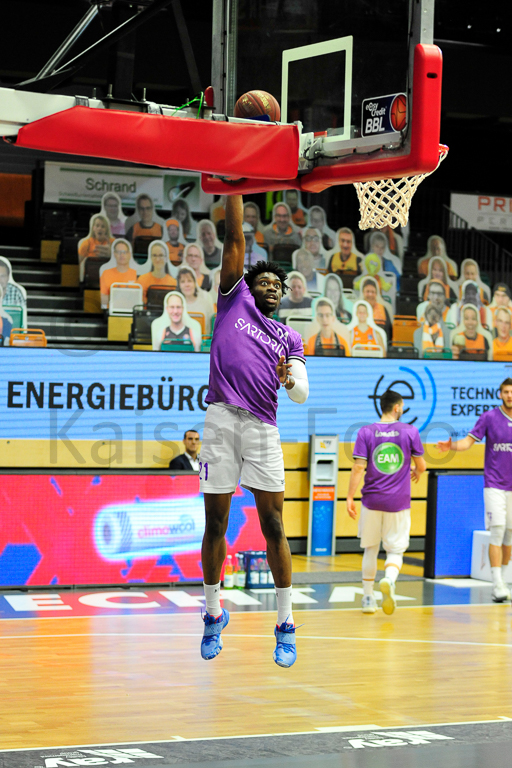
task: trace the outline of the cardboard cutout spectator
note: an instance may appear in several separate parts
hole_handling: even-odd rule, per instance
[[[312,254],[303,247],[293,252],[292,257],[293,269],[299,272],[306,278],[307,289],[310,294],[317,295],[322,294],[324,290],[325,276],[316,270],[314,266],[314,258]]]
[[[258,205],[255,202],[249,201],[244,204],[244,221],[252,226],[255,233],[255,238],[258,245],[264,245],[263,226],[261,222],[261,213]]]
[[[512,361],[512,338],[511,334],[512,324],[512,312],[507,308],[502,306],[497,308],[494,316],[495,322],[495,331],[496,335],[493,341],[492,349],[493,351],[493,360],[498,361],[508,362]]]
[[[324,297],[330,300],[333,305],[337,319],[344,324],[350,323],[352,316],[352,302],[345,300],[343,293],[343,285],[341,280],[337,274],[329,274],[325,276],[324,287]]]
[[[512,294],[508,285],[502,282],[496,284],[493,289],[493,296],[489,308],[493,316],[493,326],[496,327],[495,323],[496,321],[496,310],[502,307],[507,308],[512,312]]]
[[[2,286],[0,286],[0,335],[3,339],[2,344],[4,346],[10,346],[10,334],[13,327],[12,317],[4,310],[3,305],[4,294],[4,290]]]
[[[9,308],[21,307],[22,311],[22,320],[21,325],[27,328],[27,296],[26,289],[21,285],[14,281],[12,273],[11,263],[6,257],[0,256],[0,286],[3,291],[3,306],[5,311],[9,314]]]
[[[176,267],[181,266],[183,259],[183,254],[186,244],[181,223],[176,218],[170,218],[165,221],[168,239],[166,245],[168,250],[170,262]]]
[[[392,328],[392,317],[381,295],[378,284],[375,278],[367,276],[361,281],[360,294],[360,298],[369,303],[372,309],[373,317],[376,324],[385,331],[387,338],[391,338]]]
[[[362,257],[355,247],[354,234],[348,227],[341,227],[336,234],[336,239],[337,247],[329,260],[328,271],[340,276],[346,288],[351,288],[353,283],[353,278],[362,273]]]
[[[479,312],[477,307],[467,303],[462,309],[461,316],[461,323],[451,332],[450,339],[453,358],[458,360],[462,348],[473,354],[485,352],[487,359],[492,361],[492,338],[490,333],[483,328],[479,318]]]
[[[426,350],[435,350],[439,351],[449,347],[449,338],[447,329],[442,319],[442,315],[436,307],[429,302],[424,312],[424,321],[421,327],[416,330],[413,337],[414,345],[418,352],[420,358],[424,358]]]
[[[247,270],[259,261],[268,261],[268,256],[267,251],[259,246],[256,240],[253,226],[247,222],[243,222],[242,228],[243,230],[245,242],[245,247],[244,270]]]
[[[164,236],[164,223],[162,219],[155,214],[155,209],[153,200],[148,194],[142,193],[137,197],[136,206],[135,220],[128,228],[126,234],[126,239],[133,245],[137,237],[154,238],[162,240]]]
[[[110,289],[113,283],[132,283],[137,281],[137,264],[133,258],[130,244],[125,238],[118,238],[112,244],[112,255],[110,260],[99,269],[100,281],[101,307],[106,310],[109,305],[109,301]]]
[[[314,265],[315,269],[326,270],[328,261],[327,255],[322,244],[322,236],[320,230],[312,227],[307,227],[303,232],[303,247],[313,255],[314,259]]]
[[[426,300],[420,303],[416,309],[417,318],[419,322],[425,322],[425,313],[428,305],[432,304],[441,316],[443,322],[447,322],[448,315],[450,308],[450,302],[446,299],[445,286],[440,280],[431,280],[427,285],[424,292]]]
[[[474,280],[467,280],[461,285],[462,298],[451,306],[447,316],[447,322],[456,325],[462,322],[462,310],[465,305],[472,305],[477,307],[481,324],[491,330],[493,325],[493,318],[492,313],[489,308],[482,303],[480,287]]]
[[[157,285],[166,286],[170,288],[176,287],[177,281],[171,273],[171,266],[169,262],[167,247],[163,241],[156,240],[151,243],[148,252],[148,262],[140,269],[137,281],[143,288],[143,300],[145,305],[147,298],[147,291],[150,286]]]
[[[211,323],[214,312],[213,303],[212,299],[209,293],[201,289],[198,285],[194,270],[187,266],[183,266],[179,268],[177,276],[178,290],[182,293],[185,298],[188,312],[204,314],[205,320],[205,333],[209,334],[209,329],[211,329]]]
[[[209,268],[215,268],[221,265],[222,257],[222,244],[218,239],[215,225],[208,219],[204,219],[197,223],[197,243],[202,247],[205,265]]]
[[[446,247],[444,239],[437,235],[433,235],[428,238],[427,245],[427,251],[425,255],[419,259],[417,269],[419,275],[426,276],[427,274],[429,260],[434,256],[440,257],[446,262],[448,274],[450,278],[456,278],[458,275],[458,268],[456,262],[449,258],[446,251]]]
[[[328,225],[325,210],[319,206],[313,206],[309,209],[307,226],[318,229],[322,235],[322,244],[325,251],[329,251],[333,249],[336,241],[334,232]]]
[[[209,212],[209,219],[213,222],[216,227],[220,221],[225,221],[226,212],[225,208],[227,196],[225,195],[221,195],[218,200],[210,205]]]
[[[197,283],[200,288],[205,291],[209,291],[211,287],[210,270],[206,267],[203,250],[197,242],[186,246],[184,253],[183,264],[190,267],[194,271]]]
[[[85,271],[85,260],[89,257],[108,257],[111,253],[111,246],[114,240],[111,234],[109,222],[105,215],[99,214],[95,214],[90,219],[90,225],[89,234],[78,242],[78,254],[80,281],[83,282]]]
[[[291,212],[292,220],[296,227],[302,228],[306,226],[308,210],[301,205],[300,193],[298,190],[290,189],[284,192],[284,201],[289,207]]]
[[[402,262],[404,247],[402,234],[396,229],[392,229],[388,224],[385,227],[368,232],[368,241],[365,235],[365,245],[367,245],[370,251],[370,238],[373,232],[380,232],[386,236],[389,249],[393,255],[397,256]]]
[[[491,292],[489,286],[483,283],[480,276],[480,268],[476,261],[470,258],[463,260],[461,267],[461,276],[458,281],[459,291],[459,298],[462,297],[462,289],[465,282],[469,280],[473,281],[478,284],[480,291],[480,296],[482,303],[489,304],[491,300]]]
[[[402,273],[402,264],[400,259],[390,251],[387,236],[381,232],[375,232],[370,236],[369,243],[369,247],[368,251],[371,253],[376,253],[381,259],[383,265],[384,271],[394,273],[397,277],[397,288],[399,288],[399,280]]]
[[[164,340],[173,340],[177,342],[192,342],[195,352],[199,352],[201,345],[201,328],[199,323],[188,315],[185,298],[179,291],[173,291],[165,295],[164,302],[164,307],[162,315],[151,323],[152,345],[154,351],[159,351]]]
[[[217,306],[218,294],[220,283],[221,271],[220,267],[211,271],[210,275],[211,283],[211,287],[209,291],[209,294],[212,300],[215,315],[217,312]]]
[[[127,217],[123,214],[121,198],[115,192],[108,192],[103,195],[102,200],[100,214],[106,217],[109,223],[111,235],[114,236],[125,236],[125,224]]]
[[[194,223],[190,214],[190,210],[187,202],[181,198],[174,201],[172,208],[172,217],[178,220],[182,226],[184,238],[187,239],[194,237],[194,232],[195,228]]]
[[[365,256],[362,263],[362,274],[354,281],[353,286],[355,290],[359,290],[364,277],[369,276],[374,277],[378,284],[382,296],[389,296],[391,301],[393,314],[394,314],[396,291],[396,275],[393,273],[384,273],[380,257],[376,254],[370,253]]]
[[[278,314],[280,319],[285,320],[291,314],[305,315],[311,317],[312,298],[308,294],[306,281],[304,275],[297,271],[292,271],[288,273],[286,282],[289,289],[286,295],[281,301]]]
[[[311,327],[311,334],[307,340],[306,354],[311,355],[334,356],[351,356],[349,339],[346,327],[337,320],[333,304],[328,298],[318,297],[313,304],[314,320]]]
[[[276,203],[273,208],[273,212],[272,223],[265,227],[264,232],[264,240],[269,249],[271,255],[276,245],[294,245],[299,248],[302,242],[301,235],[293,223],[290,208],[286,203]]]
[[[445,289],[445,294],[447,299],[455,300],[457,297],[458,289],[456,283],[452,282],[448,275],[447,264],[441,257],[432,257],[428,264],[427,277],[422,280],[418,283],[418,294],[420,301],[426,300],[427,287],[431,280],[436,280],[442,283]]]
[[[361,349],[367,348],[369,352],[378,347],[382,352],[382,356],[386,357],[387,338],[386,333],[380,328],[376,324],[373,318],[373,313],[371,305],[367,301],[361,300],[354,302],[353,309],[354,314],[351,322],[347,327],[349,334],[351,349],[358,347]]]

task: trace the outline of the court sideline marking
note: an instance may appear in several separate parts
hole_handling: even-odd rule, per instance
[[[9,749],[0,749],[0,753],[5,752],[45,751],[62,749],[76,749],[90,747],[104,747],[141,744],[169,744],[179,742],[187,742],[258,738],[265,738],[279,736],[308,735],[321,735],[325,733],[348,732],[398,729],[407,730],[463,725],[511,722],[512,718],[501,716],[497,719],[480,721],[464,721],[411,725],[403,726],[381,726],[370,724],[347,726],[334,726],[308,731],[241,735],[229,736],[186,738],[178,736],[174,736],[170,739],[154,741],[129,741],[71,745],[65,745],[46,747],[19,748]]]
[[[315,636],[301,635],[299,640],[314,640],[357,641],[426,644],[453,645],[512,648],[512,643],[494,643],[463,641],[427,640],[390,638],[378,638],[351,636]],[[147,633],[143,632],[129,633],[100,633],[90,632],[88,633],[53,634],[45,635],[32,634],[5,636],[1,636],[0,640],[19,639],[53,639],[61,637],[158,637],[202,637],[203,633]],[[255,634],[236,634],[228,633],[227,637],[238,638],[257,638],[266,639],[271,638],[270,634],[259,635]]]

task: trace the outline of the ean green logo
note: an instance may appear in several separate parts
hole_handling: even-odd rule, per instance
[[[376,447],[372,457],[375,468],[380,472],[387,475],[392,475],[399,471],[404,466],[404,455],[402,449],[396,444],[389,442],[385,442]]]

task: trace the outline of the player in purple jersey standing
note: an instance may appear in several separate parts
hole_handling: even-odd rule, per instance
[[[360,539],[360,545],[364,550],[362,565],[363,590],[362,613],[375,613],[377,605],[373,590],[381,541],[386,552],[385,575],[378,584],[383,595],[382,608],[385,614],[392,614],[396,608],[395,583],[403,562],[403,554],[408,547],[410,530],[411,480],[417,482],[426,468],[420,436],[417,427],[399,422],[403,409],[403,400],[400,394],[389,389],[380,397],[381,421],[361,428],[358,433],[353,453],[355,461],[351,473],[346,503],[348,514],[355,520],[357,515],[354,497],[366,468],[358,533]],[[415,466],[411,469],[411,459]]]
[[[465,451],[485,437],[484,482],[485,529],[490,531],[489,557],[493,583],[492,599],[496,602],[503,602],[511,599],[511,594],[502,573],[510,561],[512,549],[512,378],[507,378],[500,385],[502,405],[482,414],[474,427],[464,439],[452,443],[451,439],[438,442],[437,447],[442,451]]]
[[[211,346],[208,402],[200,460],[200,488],[204,495],[206,523],[202,547],[202,563],[206,604],[201,654],[204,659],[213,659],[222,649],[221,631],[229,621],[228,611],[220,607],[220,574],[226,555],[225,539],[232,495],[239,482],[254,493],[261,529],[267,544],[267,557],[275,582],[278,612],[274,660],[279,666],[290,667],[296,660],[295,633],[291,601],[291,556],[282,521],[285,476],[283,457],[276,421],[278,389],[284,386],[290,399],[298,403],[306,402],[309,390],[301,335],[273,319],[285,290],[286,273],[275,263],[259,261],[244,275],[245,242],[243,232],[243,203],[241,195],[227,197],[226,208],[225,235],[215,327]]]

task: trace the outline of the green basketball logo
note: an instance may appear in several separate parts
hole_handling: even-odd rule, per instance
[[[402,449],[396,444],[389,442],[385,442],[375,448],[372,458],[375,468],[380,472],[387,475],[392,475],[399,471],[404,466],[404,455]]]

